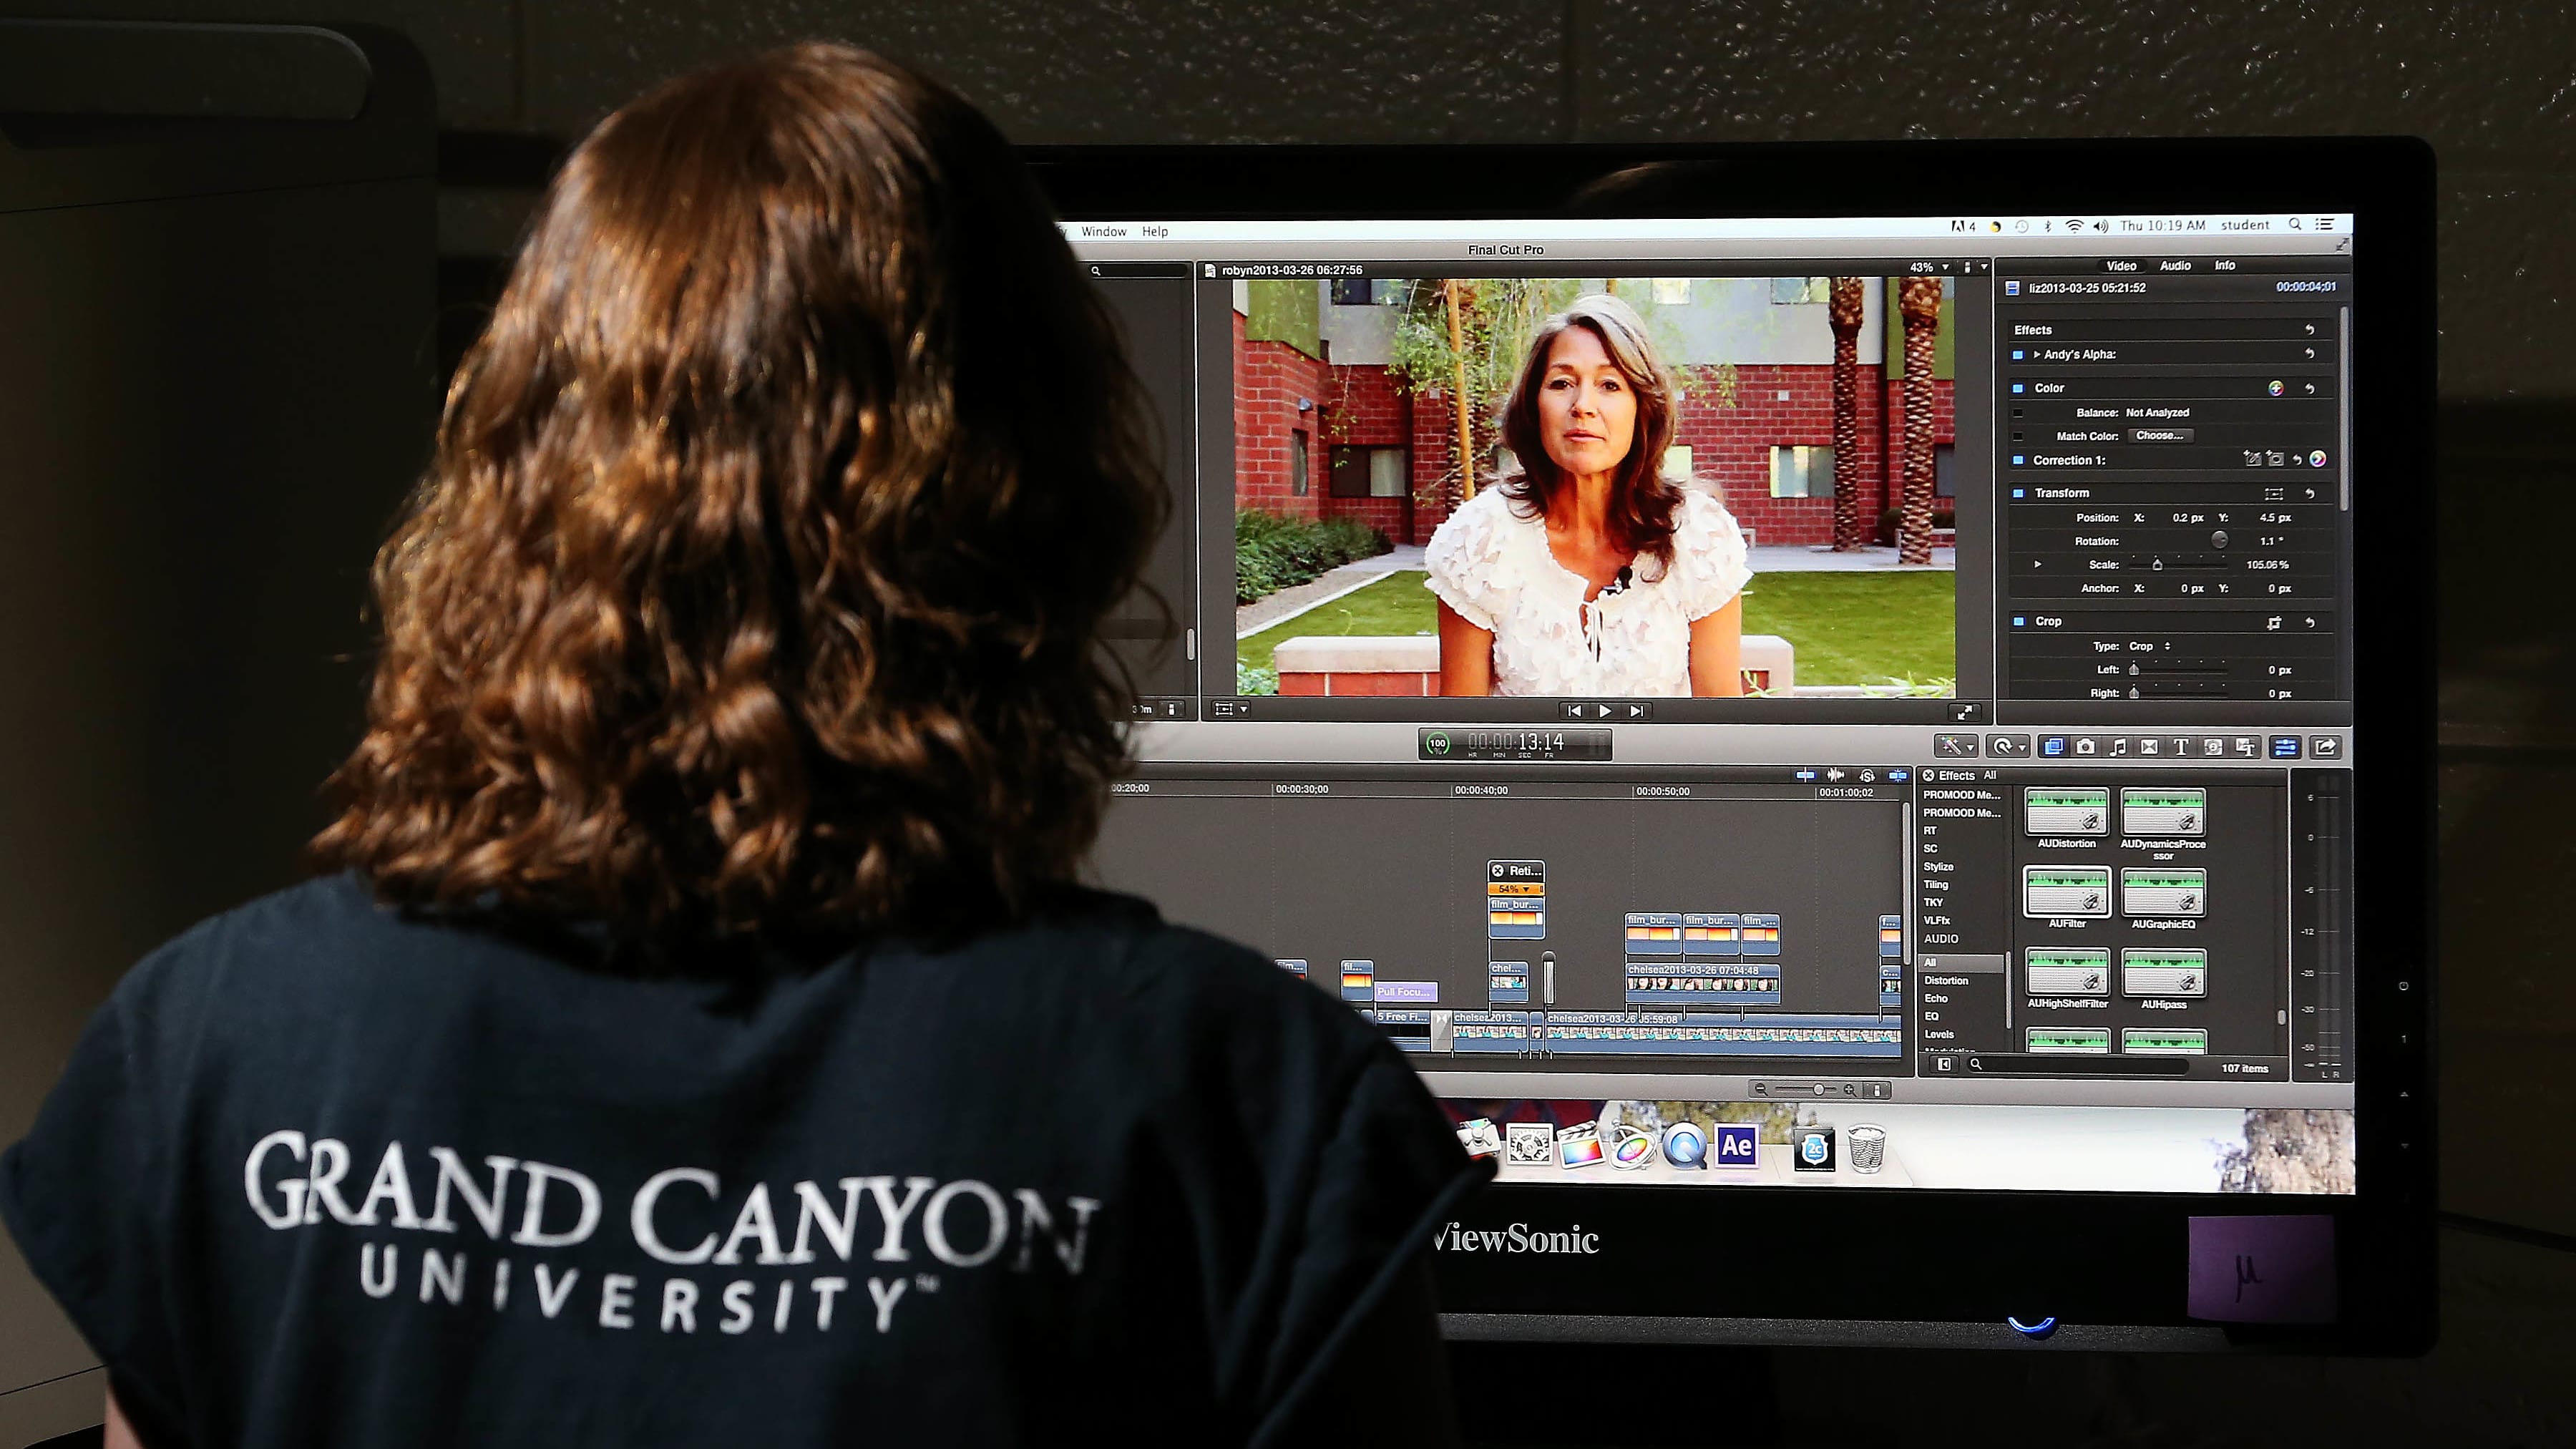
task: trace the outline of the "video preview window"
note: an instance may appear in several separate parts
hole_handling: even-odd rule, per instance
[[[1954,300],[1949,279],[1815,276],[1377,276],[1233,284],[1237,693],[1251,695],[1610,697],[1737,694],[1774,698],[1942,698],[1956,694]]]

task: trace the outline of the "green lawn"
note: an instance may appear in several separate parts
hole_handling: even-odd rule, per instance
[[[1796,674],[1799,685],[1881,684],[1895,678],[1923,686],[1956,679],[1954,573],[1892,571],[1775,573],[1757,576],[1744,595],[1744,631],[1749,634],[1775,634],[1787,639],[1796,650]]]
[[[1795,647],[1800,684],[1878,684],[1905,679],[1921,686],[1956,678],[1954,574],[1948,572],[1772,573],[1758,576],[1745,595],[1744,632],[1782,635]],[[1269,669],[1275,646],[1287,638],[1320,635],[1428,635],[1437,632],[1435,602],[1420,571],[1402,571],[1238,642],[1239,661],[1247,667]]]
[[[1243,666],[1265,669],[1272,667],[1272,651],[1280,642],[1293,637],[1321,636],[1434,634],[1437,630],[1436,600],[1424,586],[1425,572],[1405,569],[1238,642],[1238,657]]]

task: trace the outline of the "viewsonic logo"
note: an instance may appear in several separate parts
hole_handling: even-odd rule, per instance
[[[1467,1229],[1453,1220],[1434,1238],[1436,1251],[1526,1254],[1597,1255],[1600,1234],[1581,1230],[1579,1223],[1564,1231],[1538,1230],[1518,1221],[1503,1229]]]

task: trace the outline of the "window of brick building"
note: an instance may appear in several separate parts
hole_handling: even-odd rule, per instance
[[[1694,477],[1694,449],[1688,445],[1673,445],[1666,448],[1663,455],[1661,473],[1668,479],[1686,482]]]
[[[1652,294],[1654,303],[1660,306],[1690,305],[1692,298],[1692,279],[1685,277],[1660,277],[1653,279]]]
[[[1772,302],[1777,305],[1822,304],[1829,300],[1829,279],[1824,277],[1774,277],[1772,281]]]
[[[1781,446],[1772,448],[1770,496],[1777,498],[1831,497],[1833,492],[1834,449],[1830,446]],[[1956,447],[1950,443],[1935,446],[1935,497],[1939,500],[1954,500],[1956,495]],[[1672,452],[1687,452],[1678,448],[1667,453],[1667,475],[1680,476],[1671,464]]]
[[[1398,278],[1346,278],[1332,278],[1330,301],[1337,306],[1380,306],[1401,305],[1405,299],[1406,280]]]
[[[1777,498],[1832,497],[1834,484],[1834,450],[1831,446],[1781,445],[1771,449],[1770,496]]]
[[[1410,467],[1409,448],[1398,446],[1334,446],[1330,451],[1330,496],[1337,498],[1401,498],[1407,493]]]
[[[1292,496],[1307,496],[1310,491],[1310,464],[1308,434],[1302,430],[1292,431],[1290,443],[1290,490]]]

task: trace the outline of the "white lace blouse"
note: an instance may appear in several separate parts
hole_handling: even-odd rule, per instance
[[[1466,622],[1493,633],[1493,687],[1497,695],[1575,697],[1687,696],[1692,692],[1688,664],[1690,625],[1734,599],[1752,576],[1742,535],[1725,506],[1705,492],[1687,488],[1675,517],[1674,558],[1661,577],[1645,579],[1653,563],[1637,564],[1626,587],[1607,588],[1587,605],[1588,581],[1559,563],[1548,546],[1544,520],[1522,514],[1500,488],[1486,488],[1439,525],[1426,548],[1427,587]]]

